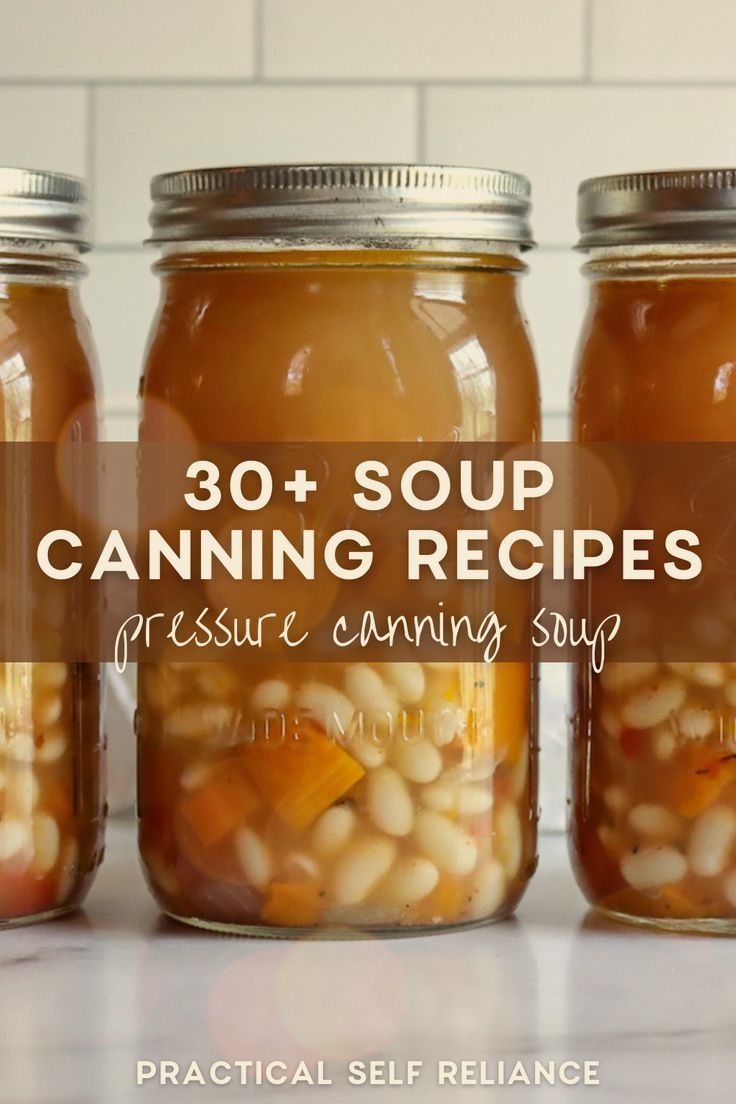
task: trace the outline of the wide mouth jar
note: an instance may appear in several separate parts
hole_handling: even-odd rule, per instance
[[[642,653],[652,658],[636,662],[607,662],[599,674],[583,664],[577,668],[572,761],[571,845],[578,882],[590,903],[620,921],[677,930],[736,934],[736,783],[730,766],[736,753],[736,712],[729,652],[731,587],[726,579],[716,601],[704,597],[693,625],[675,602],[671,616],[655,618],[642,602],[624,613],[641,625]],[[715,168],[624,174],[583,181],[578,194],[579,249],[589,256],[583,270],[593,283],[580,343],[573,404],[574,435],[583,442],[676,442],[684,451],[702,442],[736,441],[736,394],[730,385],[736,354],[736,170]],[[653,495],[632,477],[631,510],[621,520],[621,527],[650,524],[660,502],[672,503],[683,525],[694,486],[665,469]],[[683,626],[697,641],[701,616],[722,650],[713,662],[667,662],[667,643]]]
[[[85,897],[102,856],[103,808],[100,668],[96,663],[66,661],[58,648],[54,662],[35,662],[20,640],[31,623],[35,639],[56,640],[61,625],[81,615],[78,593],[49,578],[25,587],[12,569],[18,558],[13,530],[32,533],[41,520],[45,494],[64,499],[57,470],[45,471],[41,480],[29,458],[34,447],[71,439],[90,442],[96,435],[95,357],[76,282],[85,271],[80,255],[89,248],[86,191],[81,180],[59,173],[0,167],[0,435],[6,454],[4,493],[7,518],[11,518],[0,558],[6,593],[2,595],[6,652],[14,661],[0,663],[0,928],[49,919],[76,908]]]
[[[141,440],[329,444],[534,440],[539,430],[539,398],[533,357],[517,292],[523,252],[531,247],[529,182],[515,173],[460,167],[356,164],[235,167],[166,174],[153,180],[152,242],[161,248],[162,297],[142,381]],[[260,935],[414,933],[488,922],[509,914],[520,898],[535,865],[535,672],[531,663],[496,664],[407,662],[341,662],[337,651],[334,662],[290,661],[143,665],[139,685],[139,840],[149,883],[164,912],[197,926]],[[330,580],[305,616],[324,618],[341,600]],[[376,541],[390,553],[391,533]],[[207,588],[192,601],[207,603]]]
[[[90,249],[86,186],[80,179],[60,173],[0,166],[0,270],[14,279],[73,278],[84,274],[86,270],[79,257]]]
[[[268,165],[194,170],[158,175],[152,182],[151,240],[154,244],[232,242],[247,243],[250,249],[378,248],[385,249],[438,248],[445,252],[486,252],[499,242],[525,249],[533,244],[529,223],[530,187],[528,180],[519,174],[496,170],[400,164],[330,164],[322,165]]]

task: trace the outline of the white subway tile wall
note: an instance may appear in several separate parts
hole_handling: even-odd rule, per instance
[[[255,51],[255,0],[123,0],[4,0],[0,6],[3,78],[39,80],[102,80],[173,79],[188,81],[206,78],[244,79],[253,76]]]
[[[583,72],[583,0],[507,0],[499,3],[486,0],[376,0],[267,0],[264,10],[263,73],[266,78],[297,79],[439,80],[580,78]]]
[[[88,119],[90,94],[84,86],[73,87],[18,85],[0,82],[0,163],[35,168],[53,168],[78,175],[86,175],[88,167]],[[0,6],[0,26],[3,17]]]
[[[592,73],[596,79],[624,81],[701,82],[732,81],[736,79],[736,52],[733,45],[736,32],[736,6],[732,0],[708,0],[698,3],[691,0],[593,0],[592,23]]]
[[[409,86],[354,86],[335,89],[327,86],[205,85],[192,86],[146,85],[103,87],[95,90],[94,135],[95,161],[91,178],[96,197],[96,227],[99,244],[116,246],[133,242],[147,235],[148,183],[154,173],[185,167],[246,162],[345,160],[414,160],[417,155],[417,91]]]
[[[577,256],[572,253],[576,185],[582,176],[612,171],[736,162],[733,121],[736,116],[736,5],[730,0],[374,0],[131,0],[0,0],[0,163],[55,168],[87,176],[93,189],[97,243],[84,296],[100,349],[110,439],[131,438],[135,431],[135,399],[142,352],[157,297],[151,252],[141,245],[147,235],[148,179],[153,172],[214,163],[341,159],[432,160],[505,167],[529,173],[534,189],[534,223],[540,249],[531,255],[523,294],[539,356],[547,437],[565,437],[570,368],[585,295]],[[563,815],[564,671],[557,667],[546,681],[544,824],[560,826]]]

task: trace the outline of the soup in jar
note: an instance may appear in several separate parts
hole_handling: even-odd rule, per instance
[[[434,930],[500,918],[514,909],[535,866],[535,671],[530,663],[413,663],[145,663],[139,668],[139,840],[148,882],[163,910],[179,920],[221,930],[286,935],[307,929],[329,932]],[[141,440],[181,442],[376,442],[536,440],[539,428],[539,395],[534,360],[519,299],[522,248],[529,244],[527,183],[513,174],[415,167],[329,166],[216,170],[168,175],[154,181],[154,240],[162,246],[162,291],[141,384]],[[483,718],[480,730],[468,722],[470,712]]]
[[[100,670],[98,664],[59,661],[51,662],[5,662],[0,668],[0,926],[51,918],[76,907],[84,898],[102,854],[103,804],[101,761]],[[78,284],[84,268],[80,260],[86,229],[84,189],[80,181],[58,174],[0,168],[0,440],[9,445],[95,440],[97,368],[89,327],[80,302]],[[34,624],[34,633],[53,640],[61,624],[72,614],[73,594],[50,579],[44,590],[20,598],[20,613]],[[19,476],[7,485],[5,507],[20,531],[29,521],[39,487],[25,483],[18,464]],[[8,610],[11,594],[0,596],[4,606],[4,632],[12,633]],[[51,475],[41,492],[60,495]]]
[[[615,918],[677,929],[736,930],[736,665],[728,662],[666,662],[655,659],[606,663],[599,675],[586,665],[577,669],[573,743],[572,852],[579,883],[590,902]],[[582,442],[690,442],[733,441],[736,434],[736,394],[730,370],[736,355],[736,271],[731,243],[734,173],[716,170],[606,178],[586,182],[580,189],[581,247],[589,253],[590,301],[581,339],[573,399],[574,435]],[[736,624],[734,596],[725,593],[717,608],[705,612],[714,628]],[[653,644],[662,644],[661,628],[648,624]],[[647,625],[647,610],[637,611]]]

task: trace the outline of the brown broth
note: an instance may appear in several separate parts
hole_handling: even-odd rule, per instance
[[[0,737],[0,926],[54,915],[75,908],[85,897],[102,854],[104,797],[101,782],[100,670],[96,665],[59,663],[7,663],[0,666],[0,694],[4,703]],[[11,442],[51,442],[63,439],[94,439],[96,432],[96,364],[88,327],[75,286],[37,278],[32,281],[0,280],[0,440]],[[50,582],[46,592],[36,597],[41,617],[50,634],[68,611],[68,592]]]
[[[507,914],[519,898],[535,865],[535,674],[527,665],[407,664],[382,666],[290,663],[279,665],[147,664],[139,672],[139,837],[149,883],[163,910],[183,920],[229,930],[420,928],[476,922]],[[510,258],[476,260],[366,253],[345,254],[178,256],[164,261],[162,298],[142,382],[142,440],[295,441],[534,440],[539,432],[539,398],[534,361],[518,299],[518,263]],[[467,714],[475,708],[484,717],[477,742],[468,736]],[[295,787],[290,780],[292,736],[302,732]],[[263,751],[268,725],[286,734],[286,744]],[[387,706],[371,713],[370,700]]]
[[[736,769],[736,700],[732,664],[663,664],[608,663],[599,677],[582,667],[577,670],[573,741],[571,841],[578,882],[591,903],[622,917],[691,926],[736,922]],[[736,282],[730,273],[701,275],[665,271],[661,262],[646,278],[618,278],[613,270],[595,280],[581,341],[574,395],[574,428],[581,441],[730,441],[736,437]],[[730,617],[727,595],[717,615]]]

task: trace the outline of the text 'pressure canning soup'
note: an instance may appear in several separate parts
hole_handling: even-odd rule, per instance
[[[599,675],[581,667],[578,671],[574,743],[572,844],[578,879],[590,901],[618,918],[679,928],[736,930],[736,663],[662,663],[655,659],[658,627],[635,609],[643,640],[653,642],[650,661],[607,663]],[[583,332],[575,393],[574,420],[581,441],[736,441],[736,393],[730,373],[736,356],[736,274],[734,205],[736,173],[716,170],[606,178],[580,186],[581,247],[590,252],[591,300]],[[709,642],[729,639],[736,624],[736,594],[726,588],[715,606],[702,610],[693,629],[708,634]],[[661,498],[677,502],[682,488],[662,487]]]
[[[535,673],[529,663],[294,663],[159,662],[141,665],[138,710],[140,847],[152,891],[167,914],[206,927],[276,934],[307,928],[342,930],[432,928],[484,921],[508,914],[520,897],[535,864]],[[521,249],[529,244],[527,181],[507,173],[394,166],[234,169],[174,174],[154,181],[153,239],[162,245],[162,297],[143,376],[141,430],[143,441],[246,442],[532,441],[538,434],[539,404],[534,361],[518,299]]]
[[[98,665],[60,662],[8,662],[0,666],[0,926],[48,918],[76,907],[85,895],[102,852],[100,681]],[[96,433],[95,358],[77,287],[83,268],[78,256],[85,247],[86,220],[81,182],[54,174],[0,168],[0,442],[21,443],[95,440]],[[35,635],[53,641],[62,622],[75,616],[72,591],[49,581],[45,592],[16,596],[12,615],[10,595],[3,595],[3,630],[12,640],[16,613],[22,626],[31,617]],[[21,528],[30,523],[30,510],[47,494],[60,495],[52,474],[40,489],[18,464],[17,478],[2,491],[14,498],[7,510]]]

